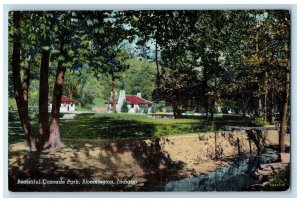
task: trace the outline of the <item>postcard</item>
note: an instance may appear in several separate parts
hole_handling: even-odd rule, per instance
[[[282,191],[290,191],[291,155],[291,22],[290,10],[220,10],[20,10],[12,10],[8,12],[8,178],[9,192],[167,192]]]

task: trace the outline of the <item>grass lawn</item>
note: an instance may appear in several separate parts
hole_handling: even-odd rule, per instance
[[[219,130],[223,130],[227,126],[248,126],[252,124],[249,118],[243,118],[240,116],[225,116],[222,118],[208,119],[204,118],[190,119],[192,118],[184,119],[156,119],[148,117],[144,115],[126,114],[117,114],[105,113],[101,114],[88,113],[84,114],[77,114],[75,119],[60,119],[60,127],[62,139],[83,140],[111,140],[127,138],[147,138],[190,133],[205,132]],[[18,117],[17,112],[9,112],[9,142],[11,143],[23,140],[23,136]],[[32,121],[32,123],[36,133],[37,133],[37,122]]]

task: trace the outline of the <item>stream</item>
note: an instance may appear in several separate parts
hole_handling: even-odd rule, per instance
[[[257,178],[253,177],[253,174],[260,164],[269,163],[273,162],[277,160],[277,152],[272,149],[267,148],[263,150],[261,155],[256,156],[252,156],[238,158],[231,161],[229,163],[227,166],[220,168],[213,172],[205,174],[195,177],[191,177],[179,180],[173,181],[168,182],[164,187],[165,191],[173,192],[186,191],[190,192],[195,191],[241,191],[248,186],[259,183]]]

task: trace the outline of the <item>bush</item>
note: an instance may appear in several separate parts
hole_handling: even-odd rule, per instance
[[[121,112],[128,113],[129,109],[128,106],[128,102],[127,104],[126,100],[124,100],[122,105],[121,108]]]
[[[146,105],[143,110],[144,115],[145,114],[148,114],[148,107]]]
[[[158,110],[157,106],[155,105],[157,104],[153,104],[151,108],[151,113],[156,113]]]
[[[16,102],[14,98],[8,98],[8,109],[11,111],[17,111],[17,106]]]
[[[100,98],[94,98],[93,101],[93,105],[99,107],[106,107],[107,106],[106,102],[107,100]]]
[[[156,112],[159,111],[159,112],[163,112],[165,107],[165,102],[161,101],[160,101],[156,103],[155,104],[156,108],[157,108]]]
[[[253,126],[262,127],[268,125],[268,122],[261,117],[257,118],[253,118],[251,121],[251,125]]]

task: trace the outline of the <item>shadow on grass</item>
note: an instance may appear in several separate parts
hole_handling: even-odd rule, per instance
[[[113,140],[129,138],[138,139],[145,139],[170,135],[193,133],[213,131],[224,129],[226,125],[235,126],[248,126],[250,118],[241,118],[241,116],[225,116],[222,118],[216,118],[212,120],[204,117],[198,117],[198,119],[163,120],[150,118],[144,115],[116,114],[100,114],[88,113],[86,114],[77,114],[75,119],[60,119],[60,127],[62,139],[85,140]],[[9,112],[9,143],[14,143],[25,140],[24,139],[17,112]],[[36,120],[33,120],[33,129],[37,129]]]
[[[52,153],[31,153],[26,151],[10,153],[9,174],[9,189],[12,191],[19,191],[23,192],[32,191],[163,191],[165,183],[171,179],[176,179],[180,176],[177,175],[184,166],[183,162],[172,160],[169,155],[162,151],[162,146],[165,141],[155,138],[145,141],[140,141],[136,140],[130,141],[121,140],[114,143],[107,143],[97,144],[87,147],[84,144],[73,147],[70,142],[68,147],[59,151]],[[63,180],[65,184],[19,184],[20,180],[37,180],[58,181]],[[107,184],[82,184],[83,179],[88,181],[101,180],[108,180]],[[118,180],[136,181],[137,183],[132,185],[128,184],[117,184]],[[68,180],[78,180],[81,184],[67,184]]]

